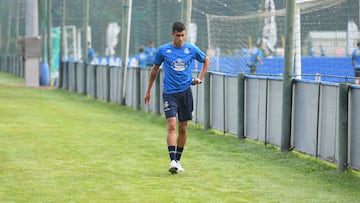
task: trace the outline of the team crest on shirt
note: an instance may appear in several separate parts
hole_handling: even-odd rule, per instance
[[[186,62],[181,59],[179,59],[175,60],[173,63],[172,61],[172,66],[175,71],[181,71],[185,70],[186,66]]]
[[[189,54],[190,52],[189,48],[185,48],[184,50],[184,54]]]

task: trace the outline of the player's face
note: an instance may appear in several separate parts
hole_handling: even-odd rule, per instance
[[[180,32],[174,32],[172,33],[173,45],[177,47],[181,47],[184,44],[186,31],[184,30]]]

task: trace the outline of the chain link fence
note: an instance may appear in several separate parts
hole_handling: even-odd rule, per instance
[[[217,71],[229,73],[248,72],[248,68],[246,64],[250,52],[253,46],[259,42],[266,44],[263,51],[264,55],[264,65],[259,68],[258,74],[282,74],[283,62],[286,15],[285,10],[286,0],[259,0],[255,1],[233,0],[191,0],[191,23],[188,30],[189,40],[208,53],[213,59],[210,69]],[[110,56],[118,59],[122,56],[121,49],[125,42],[121,41],[123,18],[124,11],[128,8],[125,0],[88,0],[89,8],[87,45],[84,41],[84,24],[86,20],[86,0],[63,0],[59,1],[37,0],[39,19],[38,28],[43,44],[43,60],[47,61],[47,33],[51,30],[51,54],[54,61],[52,69],[57,70],[60,45],[60,26],[64,24],[63,60],[70,60],[80,61],[84,59],[84,51],[89,45],[94,49],[97,59],[96,63],[107,63]],[[353,72],[349,58],[359,39],[359,0],[336,0],[306,1],[298,0],[297,39],[297,66],[303,69],[299,72],[304,76],[319,74],[324,76],[329,75],[335,77],[352,77]],[[131,29],[128,55],[132,57],[137,54],[139,47],[148,45],[149,41],[155,41],[155,47],[170,41],[171,24],[175,21],[184,19],[186,11],[183,0],[132,0]],[[0,55],[17,55],[18,38],[26,35],[26,0],[0,0]],[[48,6],[51,2],[51,16],[48,15]]]

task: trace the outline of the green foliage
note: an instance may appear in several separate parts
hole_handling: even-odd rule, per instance
[[[295,152],[281,153],[277,147],[269,145],[266,147],[262,144],[249,140],[240,140],[230,135],[223,136],[214,131],[204,131],[196,124],[189,124],[188,142],[183,155],[182,164],[186,171],[182,174],[171,175],[167,170],[169,162],[165,139],[166,125],[165,118],[115,104],[97,101],[85,96],[57,89],[41,88],[27,88],[17,85],[22,81],[0,72],[0,202],[357,202],[360,198],[360,173],[353,171],[338,173],[334,166]]]

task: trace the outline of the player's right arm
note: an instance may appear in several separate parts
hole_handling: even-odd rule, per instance
[[[153,63],[153,67],[151,69],[149,79],[147,90],[145,94],[144,99],[145,104],[149,104],[150,103],[151,91],[153,84],[159,71],[159,67],[161,66],[154,64]]]
[[[352,54],[352,63],[353,69],[355,66],[355,60],[356,50],[358,49],[355,49]]]

